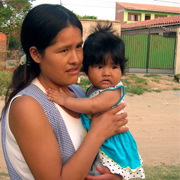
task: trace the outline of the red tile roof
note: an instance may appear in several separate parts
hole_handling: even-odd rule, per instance
[[[125,9],[141,10],[152,11],[167,12],[176,13],[180,13],[180,7],[174,7],[164,6],[156,5],[142,4],[130,3],[116,2],[116,6],[120,5],[121,6]]]
[[[164,17],[157,19],[143,21],[139,21],[135,23],[123,24],[121,24],[121,28],[124,29],[134,28],[139,27],[143,27],[152,26],[164,24],[175,24],[179,23],[180,25],[180,15],[176,15],[178,16]]]

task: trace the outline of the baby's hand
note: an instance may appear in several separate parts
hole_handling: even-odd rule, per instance
[[[46,95],[48,96],[48,100],[52,101],[62,106],[64,106],[66,98],[68,97],[63,91],[60,87],[59,91],[51,89],[46,90]]]

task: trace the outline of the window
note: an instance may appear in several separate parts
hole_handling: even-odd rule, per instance
[[[155,19],[165,17],[167,17],[167,15],[157,15],[156,13],[155,18]]]
[[[145,14],[145,20],[150,20],[150,15],[149,14]]]
[[[176,32],[164,32],[163,35],[165,37],[167,37],[170,38],[168,37],[172,38],[176,38]]]
[[[128,21],[141,21],[141,14],[129,13],[128,14]]]

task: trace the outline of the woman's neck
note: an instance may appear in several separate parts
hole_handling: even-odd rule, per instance
[[[68,85],[64,86],[63,86],[53,83],[49,79],[45,79],[41,77],[43,76],[38,76],[37,79],[42,86],[43,86],[45,90],[50,89],[59,90],[61,88],[68,96],[69,92],[69,88]]]
[[[69,96],[75,98],[77,98],[75,94],[71,88],[67,86],[62,86],[52,85],[54,86],[50,85],[48,84],[50,83],[47,83],[42,80],[40,79],[42,78],[37,77],[37,79],[39,82],[44,88],[46,90],[50,88],[52,89],[59,90],[59,88],[63,88],[61,89]],[[70,115],[75,118],[79,118],[80,117],[79,113],[77,113],[68,109],[64,107],[60,107]]]

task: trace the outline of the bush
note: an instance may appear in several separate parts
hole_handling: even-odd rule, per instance
[[[4,71],[2,72],[0,72],[0,96],[5,95],[7,91],[7,89],[12,79],[12,73]]]

